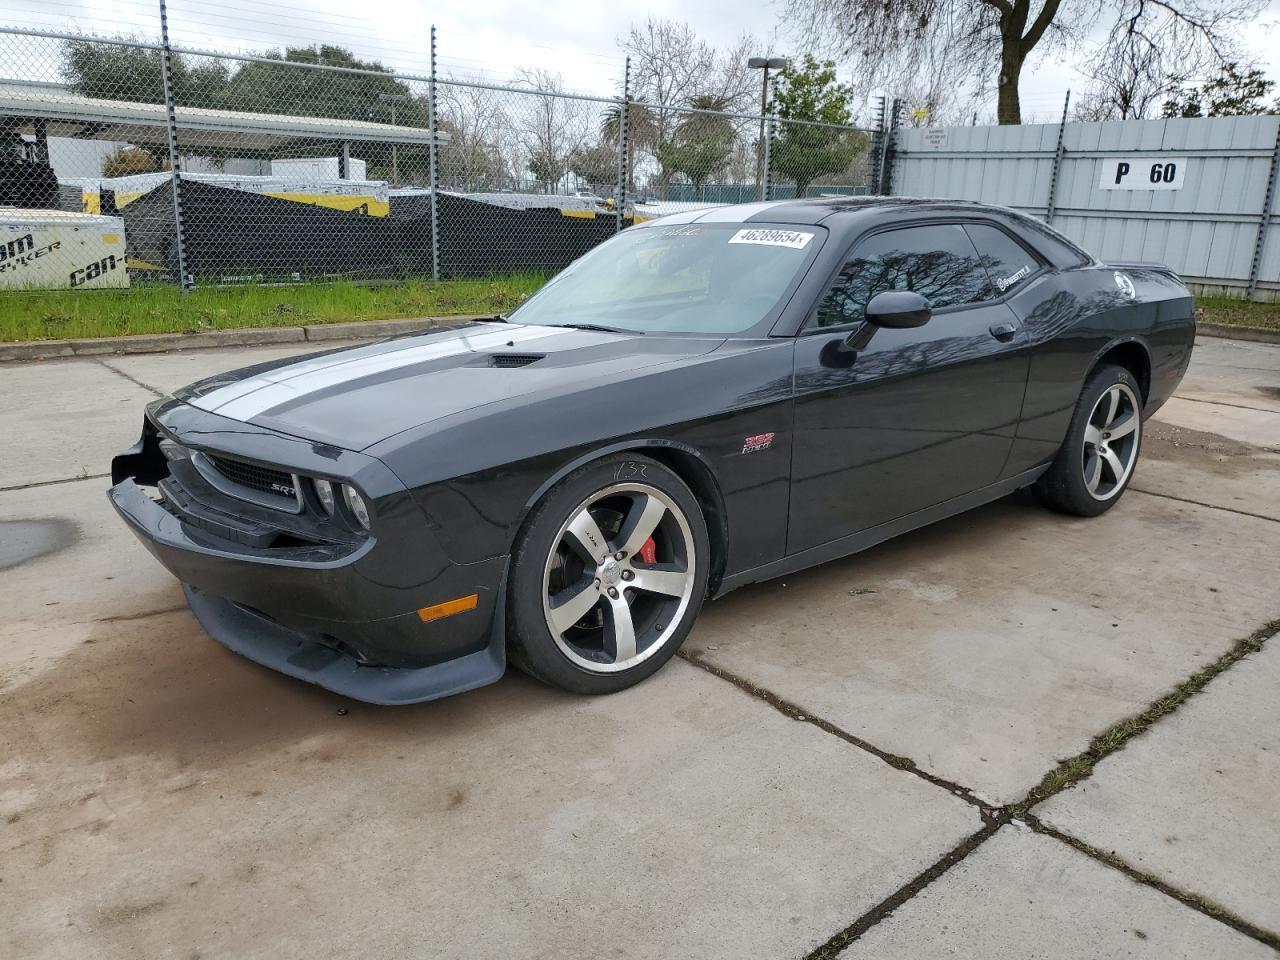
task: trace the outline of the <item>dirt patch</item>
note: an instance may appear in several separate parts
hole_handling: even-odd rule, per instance
[[[1280,386],[1263,385],[1265,386],[1255,386],[1256,391],[1269,398],[1274,399],[1280,399]]]
[[[167,900],[162,898],[140,903],[126,903],[114,906],[101,911],[98,918],[100,924],[108,926],[132,923],[151,913],[163,909],[167,904]]]
[[[1141,455],[1156,460],[1186,464],[1223,477],[1233,477],[1243,473],[1261,470],[1280,470],[1280,454],[1216,434],[1172,425],[1158,420],[1150,420],[1146,425]]]
[[[154,757],[170,770],[198,780],[201,772],[222,767],[229,758],[284,750],[313,739],[289,758],[304,763],[341,762],[349,753],[366,749],[370,738],[390,739],[465,735],[470,724],[482,725],[483,694],[388,710],[358,703],[268,670],[227,650],[208,637],[186,609],[135,619],[97,620],[85,642],[37,676],[0,696],[0,714],[14,721],[12,746],[19,755],[66,754],[95,761],[111,761],[134,755]]]

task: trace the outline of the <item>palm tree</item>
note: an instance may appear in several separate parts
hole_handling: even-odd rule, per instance
[[[729,98],[721,95],[703,94],[690,97],[688,103],[689,112],[683,114],[673,130],[671,142],[658,144],[657,154],[664,180],[672,174],[683,174],[694,187],[695,199],[700,199],[702,185],[722,171],[736,140],[733,120],[722,112],[729,106]]]
[[[633,190],[635,185],[634,176],[636,152],[641,148],[650,149],[655,146],[657,127],[656,119],[650,109],[632,102],[627,102],[627,168],[628,190]],[[605,112],[601,125],[602,140],[617,143],[619,137],[622,108],[621,104],[615,104]]]
[[[675,135],[676,140],[712,140],[722,142],[726,141],[731,142],[734,138],[733,124],[731,118],[721,113],[730,107],[730,98],[722,95],[705,94],[692,96],[689,100],[688,106],[690,110],[701,112],[687,114],[676,126]]]

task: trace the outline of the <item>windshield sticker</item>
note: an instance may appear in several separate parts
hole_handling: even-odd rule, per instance
[[[810,233],[795,231],[772,229],[757,229],[740,229],[727,241],[732,244],[750,244],[786,247],[794,249],[804,249],[814,235]]]
[[[701,235],[704,230],[700,227],[689,225],[673,227],[664,229],[661,235],[664,237],[692,237]]]
[[[1003,292],[1031,273],[1031,269],[1030,265],[1026,265],[1007,277],[997,278],[995,282],[999,290]]]

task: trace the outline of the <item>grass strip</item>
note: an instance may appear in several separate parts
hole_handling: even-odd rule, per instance
[[[391,284],[364,284],[349,282],[228,287],[198,287],[184,295],[174,286],[140,284],[126,290],[0,291],[0,342],[86,338],[155,333],[188,333],[245,328],[284,327],[341,322],[466,314],[504,313],[514,308],[540,287],[546,278],[540,273],[481,279],[444,281],[414,280]]]
[[[1280,332],[1280,301],[1268,302],[1254,302],[1227,296],[1213,295],[1196,298],[1196,305],[1201,311],[1198,319],[1203,322],[1253,329]]]
[[[1259,652],[1268,640],[1280,630],[1280,618],[1263,625],[1248,636],[1236,641],[1229,650],[1153,702],[1140,713],[1125,718],[1107,728],[1093,738],[1085,751],[1061,762],[1044,776],[1025,798],[1005,809],[1012,817],[1021,818],[1036,805],[1090,777],[1099,761],[1119,750],[1130,740],[1146,731],[1162,718],[1172,713],[1193,696],[1201,691],[1216,677],[1247,656]]]
[[[1280,950],[1280,935],[1255,925],[1213,900],[1178,888],[1154,874],[1131,865],[1113,852],[1104,851],[1080,839],[1045,824],[1029,814],[1025,820],[1036,832],[1049,836],[1124,874],[1134,881],[1152,887],[1183,904],[1277,950]]]

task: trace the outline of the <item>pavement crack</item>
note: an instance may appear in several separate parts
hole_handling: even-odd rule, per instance
[[[1269,408],[1259,407],[1243,404],[1181,396],[1177,398],[1188,402],[1199,403],[1243,409],[1264,413],[1277,414],[1276,410]]]
[[[78,482],[86,480],[104,478],[110,476],[108,472],[92,474],[85,474],[52,480],[38,481],[0,487],[0,492],[18,491],[46,486]]]
[[[1164,493],[1157,492],[1131,486],[1130,490],[1137,493],[1199,506],[1272,522],[1280,522],[1278,518],[1230,507]]]
[[[988,822],[980,829],[851,923],[807,955],[803,960],[833,960],[838,954],[868,931],[892,915],[894,911],[913,898],[993,836],[1008,821],[1000,818]]]
[[[96,361],[107,369],[129,381],[135,385],[150,392],[160,398],[166,398],[168,394],[137,378],[106,361],[100,358],[96,358]]]
[[[978,809],[984,821],[993,822],[999,819],[999,809],[976,795],[968,788],[922,769],[910,758],[890,753],[766,689],[724,668],[703,660],[698,654],[681,650],[677,655],[690,664],[732,684],[749,695],[769,705],[790,719],[810,724],[873,756],[897,770],[915,775],[929,783],[944,789]]]
[[[1266,642],[1280,631],[1280,617],[1266,623],[1247,636],[1234,642],[1226,652],[1151,703],[1141,712],[1122,719],[1095,736],[1085,750],[1073,757],[1063,760],[1043,777],[1024,799],[1004,808],[1005,812],[1016,818],[1025,818],[1030,809],[1061,792],[1090,777],[1099,762],[1123,748],[1131,739],[1144,733],[1162,718],[1171,714],[1194,695],[1200,692],[1215,678],[1249,655],[1261,651]]]
[[[1134,866],[1113,852],[1103,851],[1082,840],[1046,824],[1029,813],[1023,819],[1032,830],[1055,839],[1107,866],[1122,873],[1137,883],[1150,887],[1192,909],[1280,952],[1280,935],[1251,923],[1220,904],[1208,898],[1182,889],[1151,873]]]

